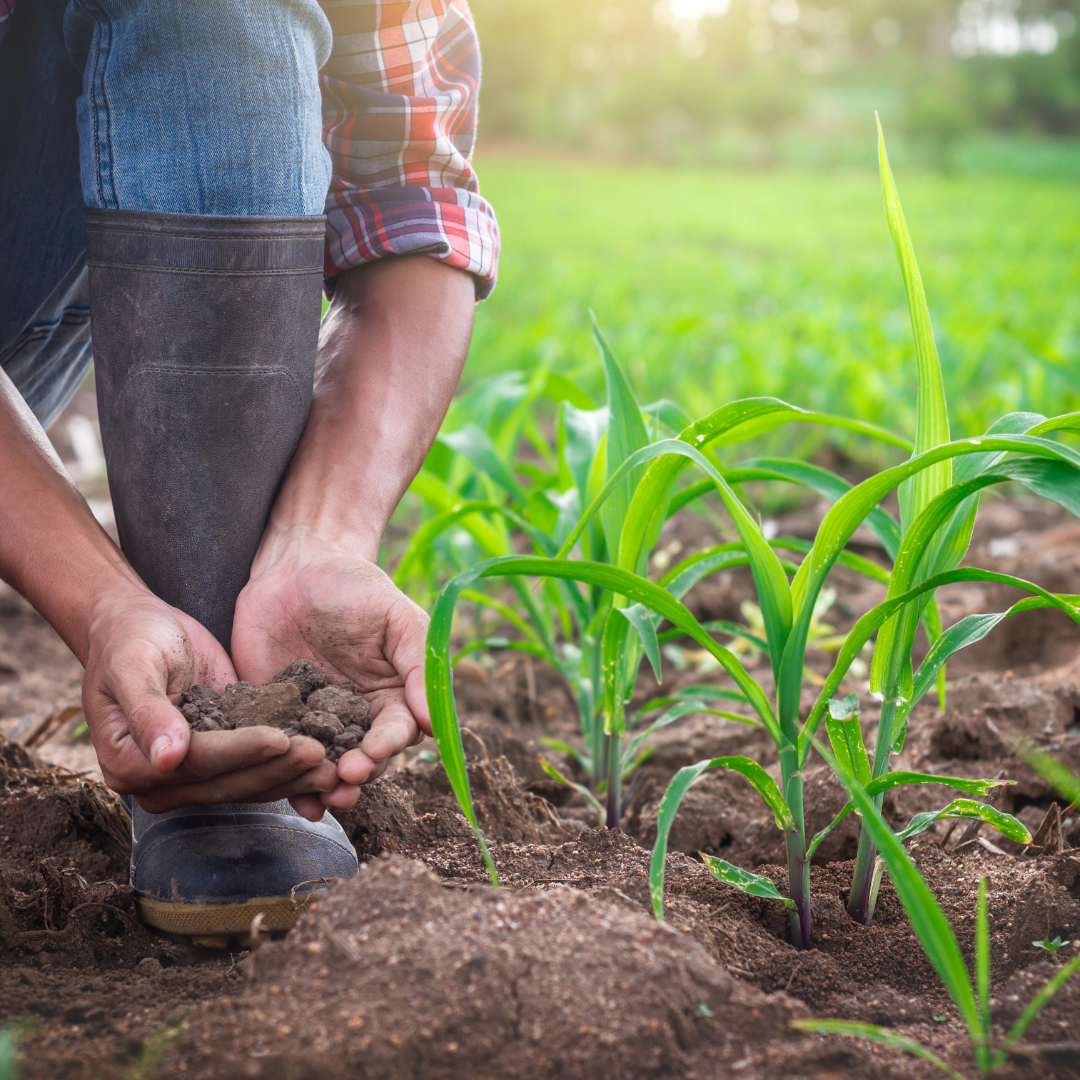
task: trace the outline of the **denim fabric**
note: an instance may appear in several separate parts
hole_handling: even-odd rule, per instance
[[[322,214],[331,174],[331,161],[322,141],[321,97],[316,73],[330,55],[332,30],[316,0],[224,0],[195,4],[164,0],[20,0],[0,48],[0,256],[0,363],[45,426],[57,416],[89,366],[83,207],[210,215],[277,216]]]

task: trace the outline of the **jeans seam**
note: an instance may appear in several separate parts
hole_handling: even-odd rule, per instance
[[[67,308],[57,320],[30,324],[9,344],[0,349],[0,367],[5,367],[30,344],[39,341],[48,340],[56,330],[62,326],[69,327],[80,327],[88,325],[90,321],[89,309]]]
[[[89,82],[91,87],[90,103],[93,115],[95,172],[99,196],[105,208],[114,209],[119,208],[113,173],[113,149],[111,143],[111,122],[108,99],[105,88],[105,77],[112,41],[112,27],[107,15],[97,0],[88,0],[96,15],[95,21],[98,29],[99,46],[94,52],[93,68]],[[107,181],[102,162],[102,146],[106,146],[108,154]]]

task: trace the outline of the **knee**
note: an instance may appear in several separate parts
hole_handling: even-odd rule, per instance
[[[79,121],[84,196],[88,205],[103,208],[201,214],[280,215],[321,213],[330,179],[330,162],[323,145],[318,71],[329,55],[333,33],[316,0],[218,0],[213,4],[178,5],[172,0],[114,0],[112,4],[94,5],[87,17],[98,25],[86,53]]]

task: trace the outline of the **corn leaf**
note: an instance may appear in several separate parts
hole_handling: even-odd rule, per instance
[[[524,489],[506,466],[500,457],[493,442],[484,430],[475,424],[470,424],[457,431],[444,433],[437,436],[439,441],[464,457],[480,471],[519,502],[524,503],[527,497]]]
[[[1075,469],[1065,463],[1027,459],[1004,462],[999,468],[1012,479],[1020,482],[1037,495],[1055,501],[1075,515],[1080,516],[1080,480]]]
[[[635,719],[639,719],[658,708],[665,708],[671,704],[678,701],[699,699],[706,702],[712,700],[726,700],[743,702],[747,700],[745,696],[741,691],[706,685],[693,685],[682,688],[669,696],[653,699],[647,703],[635,713]]]
[[[733,637],[738,637],[756,646],[764,652],[768,650],[768,641],[749,631],[747,627],[743,625],[722,620],[711,620],[703,625],[706,630],[723,633]],[[673,631],[671,635],[677,635],[679,631]]]
[[[938,784],[971,794],[984,796],[994,788],[1016,782],[1012,781],[968,778],[898,770],[884,774],[863,785],[869,795],[874,796],[892,788],[905,785]]]
[[[991,1026],[990,989],[991,972],[990,963],[990,940],[987,897],[987,880],[985,876],[979,880],[977,902],[975,936],[975,982],[984,1035],[989,1037]]]
[[[1040,422],[1030,429],[1027,434],[1040,435],[1055,431],[1063,431],[1080,432],[1080,412],[1065,414]]]
[[[858,714],[848,718],[826,720],[826,731],[835,754],[844,764],[864,785],[869,783],[871,778],[871,767],[863,739]]]
[[[1005,827],[998,830],[1011,838],[1015,838],[1016,828],[1020,823],[1010,815],[994,811],[992,807],[966,799],[955,800],[941,811],[926,812],[915,816],[898,836],[902,841],[924,831],[943,817],[977,817],[998,829],[998,822]],[[924,778],[899,780],[886,786],[890,787],[902,783],[937,783],[980,794],[999,783],[995,781],[968,781],[964,778],[938,777],[926,778],[931,774],[924,774]],[[854,809],[853,803],[848,802],[828,825],[811,839],[806,851],[806,859],[811,860],[822,842]],[[846,758],[842,754],[835,754],[841,770],[851,771]],[[871,784],[865,784],[868,794],[878,794]],[[921,774],[891,774],[897,776],[915,777]],[[984,808],[986,812],[973,811],[968,813],[971,808]],[[868,763],[864,774],[869,775]]]
[[[881,125],[878,119],[878,153],[886,216],[901,269],[915,344],[917,372],[917,407],[915,456],[949,441],[949,424],[943,382],[923,285],[900,202],[891,173]],[[904,530],[931,500],[951,484],[952,466],[950,459],[943,460],[909,478],[900,488],[901,519]]]
[[[983,487],[1008,480],[1026,481],[1034,476],[1042,481],[1040,494],[1063,503],[1076,502],[1079,510],[1080,473],[1065,461],[1045,461],[1035,458],[1020,458],[996,463],[992,473],[984,473],[963,483],[952,486],[935,497],[908,527],[896,559],[889,590],[890,596],[906,591],[923,576],[921,570],[933,553],[931,548],[938,530],[960,506]],[[895,619],[885,626],[879,636],[871,669],[871,691],[885,694],[888,700],[895,700],[895,686],[890,684],[899,651],[905,656],[909,653],[914,634],[914,624],[910,617],[905,624]],[[903,694],[904,699],[911,699],[912,687]]]
[[[515,512],[485,500],[465,500],[438,514],[418,529],[400,561],[394,575],[394,582],[400,587],[416,564],[425,554],[436,538],[449,528],[474,514],[483,513],[498,515],[527,534],[541,553],[553,556],[557,547],[550,537]]]
[[[930,1063],[953,1080],[967,1080],[963,1075],[950,1067],[944,1061],[923,1045],[884,1027],[862,1022],[842,1020],[805,1018],[790,1021],[790,1026],[799,1030],[821,1034],[832,1034],[864,1039],[902,1050]]]
[[[640,651],[629,642],[627,636],[628,620],[613,617],[618,609],[614,609],[606,620],[601,644],[602,670],[604,686],[604,730],[606,734],[622,734],[625,730],[625,703],[632,689],[632,682],[640,661]]]
[[[623,753],[623,768],[631,761],[643,742],[648,736],[687,715],[704,713],[715,714],[715,710],[710,710],[704,701],[690,699],[676,703],[666,709],[657,717],[642,731],[635,734],[629,741]]]
[[[605,407],[599,409],[581,410],[568,402],[563,404],[559,416],[559,431],[560,451],[568,472],[581,497],[581,504],[585,502],[589,473],[608,424],[609,410]]]
[[[453,656],[450,662],[452,667],[471,654],[481,649],[509,649],[528,653],[548,662],[552,662],[553,656],[545,647],[538,645],[531,641],[516,640],[494,635],[474,640],[465,646]]]
[[[871,796],[850,772],[836,769],[862,819],[862,828],[868,832],[886,866],[911,925],[928,959],[942,980],[976,1044],[975,1048],[980,1070],[986,1071],[989,1053],[983,1042],[982,1020],[964,960],[952,930],[934,895],[897,837],[885,823]]]
[[[519,630],[530,640],[544,651],[544,658],[555,664],[556,658],[539,633],[523,619],[517,613],[513,608],[499,600],[474,590],[466,589],[460,594],[462,599],[466,599],[495,611]]]
[[[603,828],[606,818],[605,808],[586,785],[576,782],[568,778],[553,765],[542,757],[538,759],[542,769],[550,778],[571,788],[583,796],[588,804],[598,814],[598,825]]]
[[[709,768],[723,768],[738,772],[746,778],[774,812],[777,827],[785,831],[796,831],[795,821],[776,783],[758,763],[747,757],[739,755],[706,760],[681,768],[670,781],[658,808],[657,833],[650,865],[650,892],[654,913],[658,919],[663,919],[663,892],[668,836],[681,802],[691,785]]]
[[[678,433],[693,422],[691,418],[681,406],[669,399],[661,399],[655,402],[642,406],[642,413],[653,417],[674,432]]]
[[[731,516],[747,554],[757,590],[774,665],[778,663],[791,622],[791,599],[786,573],[776,554],[765,540],[759,527],[733,490],[729,487],[715,467],[696,449],[678,439],[658,441],[635,451],[612,473],[558,553],[560,558],[568,554],[594,515],[611,497],[626,475],[644,461],[669,456],[688,458],[705,470],[713,480]],[[634,511],[630,510],[623,525],[624,531],[631,527]]]
[[[439,512],[451,511],[462,503],[460,495],[444,481],[426,469],[421,469],[408,488]],[[500,555],[512,550],[505,529],[501,530],[477,515],[471,514],[461,518],[462,527],[470,533],[484,552],[490,556]]]
[[[720,881],[750,895],[768,899],[780,900],[787,908],[795,910],[795,902],[781,894],[772,880],[766,876],[752,873],[722,859],[699,851],[699,856],[712,874]]]
[[[563,375],[551,373],[547,375],[544,385],[543,395],[553,401],[558,402],[566,401],[580,410],[591,410],[595,408],[595,404],[586,392],[570,379]]]
[[[650,441],[639,406],[621,368],[593,316],[593,333],[602,355],[608,397],[609,419],[607,433],[606,480],[610,480],[615,472],[635,452],[648,445]],[[639,466],[629,472],[612,490],[601,511],[601,522],[609,552],[617,553],[620,534],[633,491],[644,472],[644,466]]]
[[[659,586],[625,570],[607,564],[523,556],[508,556],[484,561],[447,582],[439,594],[432,611],[426,648],[425,681],[435,740],[450,783],[466,817],[478,837],[492,880],[497,883],[497,874],[477,824],[472,802],[452,687],[449,645],[454,606],[460,593],[482,577],[531,575],[580,581],[646,604],[683,630],[718,660],[743,692],[775,742],[782,737],[765,694],[736,657],[713,640],[684,605]]]
[[[680,440],[698,449],[738,441],[764,433],[781,424],[798,420],[842,427],[881,438],[907,449],[911,448],[910,442],[873,426],[808,412],[774,398],[762,397],[731,402],[700,419],[679,434]],[[647,471],[633,496],[631,508],[621,542],[619,558],[620,565],[637,568],[644,553],[651,549],[663,525],[676,480],[689,463],[672,458],[655,462]]]
[[[988,804],[969,799],[956,799],[940,810],[923,812],[914,816],[909,823],[897,836],[900,841],[904,841],[925,831],[938,821],[947,818],[958,818],[984,821],[1010,839],[1023,844],[1030,843],[1031,833],[1016,817],[997,810]]]
[[[826,837],[844,820],[852,813],[854,808],[852,803],[848,802],[826,827],[813,836],[806,849],[805,858],[808,861],[812,860],[817,850]]]
[[[648,610],[644,605],[638,603],[622,608],[617,608],[637,634],[648,658],[658,684],[662,683],[661,661],[657,633],[653,618]]]
[[[979,502],[978,494],[966,498],[956,509],[947,524],[942,527],[935,556],[932,563],[927,564],[923,571],[924,576],[949,570],[958,565],[968,550]],[[952,483],[957,484],[963,483],[991,469],[1002,457],[1001,453],[970,454],[954,461]],[[986,435],[1026,433],[1046,419],[1039,414],[1018,412],[1000,418],[987,430]]]

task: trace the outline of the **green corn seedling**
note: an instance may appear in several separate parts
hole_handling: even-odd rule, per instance
[[[660,636],[687,636],[713,657],[735,685],[721,692],[741,706],[731,717],[763,727],[779,749],[780,783],[753,760],[739,755],[702,762],[676,773],[661,803],[651,879],[654,909],[662,917],[664,859],[669,829],[685,790],[708,768],[724,768],[741,774],[767,803],[786,839],[792,943],[805,948],[811,941],[809,861],[825,833],[808,839],[804,827],[803,771],[821,721],[835,747],[843,747],[874,799],[897,784],[936,782],[966,795],[985,795],[995,782],[888,770],[889,752],[900,747],[910,708],[941,679],[948,657],[1014,612],[1053,606],[1080,620],[1076,598],[1058,596],[1022,579],[958,565],[968,543],[977,493],[990,484],[1015,481],[1080,513],[1080,455],[1047,435],[1080,428],[1076,414],[1051,420],[1025,413],[1007,416],[981,438],[948,441],[941,422],[940,372],[926,360],[933,343],[920,289],[908,292],[920,360],[918,453],[855,486],[822,468],[794,460],[758,457],[725,465],[727,449],[794,421],[839,427],[912,451],[912,443],[871,424],[813,413],[768,397],[733,402],[667,436],[679,415],[672,405],[640,410],[614,357],[598,333],[608,385],[608,410],[581,410],[563,395],[558,453],[548,464],[544,489],[526,489],[507,467],[495,440],[474,428],[452,441],[490,493],[498,486],[505,500],[461,499],[447,483],[421,473],[418,490],[442,510],[417,536],[402,565],[423,559],[448,526],[459,522],[489,557],[465,569],[444,585],[433,606],[425,680],[437,746],[451,784],[482,846],[493,882],[498,877],[473,813],[452,690],[450,640],[458,601],[481,603],[514,625],[519,636],[512,644],[540,656],[562,671],[577,692],[595,801],[604,783],[607,825],[618,825],[621,780],[641,749],[639,737],[683,709],[699,710],[703,698],[655,700],[650,714],[627,717],[627,706],[645,657],[660,678]],[[768,653],[775,684],[771,696],[689,611],[680,598],[704,576],[732,566],[750,566],[762,621],[757,643]],[[889,586],[888,597],[859,620],[839,647],[836,662],[805,722],[800,720],[800,697],[812,623],[830,572],[839,564]],[[652,582],[647,576],[649,559],[667,517],[708,493],[719,495],[738,540],[689,556]],[[766,537],[738,485],[759,480],[795,483],[833,502],[813,542]],[[1011,584],[1032,594],[1005,612],[968,617],[943,632],[933,598],[936,588],[961,580]],[[875,668],[886,673],[881,727],[871,763],[850,699],[835,699],[848,670],[876,634]],[[944,816],[979,817],[1025,843],[1029,834],[1018,821],[968,797],[910,823],[906,836]],[[891,571],[846,549],[855,529],[865,521],[894,564]],[[738,888],[763,889],[760,879],[714,859],[707,864],[721,879]],[[920,620],[934,643],[917,671],[911,671],[911,650]],[[490,581],[508,582],[522,602],[518,611],[480,590]],[[860,845],[868,853],[864,909],[870,912],[877,855],[872,837]],[[899,212],[882,145],[882,171],[891,226]],[[878,504],[900,487],[903,519],[898,523]],[[511,526],[529,539],[534,554],[514,554]],[[683,474],[693,466],[704,478],[685,484]],[[540,582],[539,592],[524,583],[530,576]]]
[[[416,533],[398,566],[395,579],[402,587],[413,583],[439,558],[459,571],[485,557],[512,555],[515,534],[526,537],[536,555],[553,557],[569,535],[587,501],[629,454],[685,427],[690,421],[671,401],[639,407],[617,363],[597,329],[608,389],[608,404],[598,409],[574,382],[542,371],[528,381],[516,372],[488,381],[467,397],[461,409],[471,420],[461,430],[445,433],[412,487],[436,513]],[[589,779],[580,785],[545,761],[550,776],[579,789],[609,824],[617,825],[620,782],[648,755],[648,735],[692,712],[713,711],[708,704],[743,699],[741,694],[713,687],[698,687],[648,702],[629,719],[629,738],[615,761],[603,720],[602,631],[612,603],[604,588],[579,588],[560,579],[550,579],[536,592],[517,578],[510,578],[516,605],[482,591],[483,581],[461,591],[460,599],[512,630],[514,638],[491,633],[480,618],[472,622],[478,633],[454,656],[454,663],[483,648],[512,648],[537,656],[559,671],[574,703],[582,734],[582,746],[546,740],[550,748],[567,753]],[[607,563],[622,511],[617,508],[587,529],[581,543],[590,558]],[[556,400],[558,407],[554,447],[535,424],[532,414],[542,397]],[[522,441],[530,461],[514,461],[515,450]],[[614,485],[611,497],[626,496],[629,488]],[[741,556],[733,550],[725,561],[738,566]]]
[[[989,922],[986,878],[979,882],[976,914],[974,979],[969,973],[954,934],[938,902],[900,841],[883,820],[869,785],[861,784],[855,772],[838,757],[831,761],[850,793],[853,805],[862,816],[863,830],[872,837],[923,949],[949,993],[969,1033],[979,1074],[986,1076],[999,1068],[1042,1008],[1080,967],[1080,954],[1063,966],[1039,991],[1000,1041],[995,1044],[990,1005],[991,975]],[[886,1028],[860,1022],[826,1019],[803,1019],[792,1021],[792,1026],[807,1031],[861,1038],[902,1049],[928,1062],[954,1080],[967,1079],[923,1045]]]
[[[1001,455],[944,458],[899,485],[901,516],[900,548],[889,585],[890,600],[958,566],[968,549],[982,488],[1005,478],[1010,469],[1027,467]],[[879,121],[879,155],[886,214],[902,273],[914,338],[918,376],[918,395],[915,457],[949,444],[949,424],[944,388],[923,285],[889,165]],[[931,604],[933,590],[926,590],[891,616],[879,631],[871,668],[871,690],[883,698],[870,776],[875,779],[887,772],[890,754],[902,750],[908,715],[924,689],[913,678],[910,656],[919,622],[927,616],[932,638],[941,631]],[[857,921],[869,923],[876,851],[865,831],[861,835],[848,911]],[[1052,496],[1074,512],[1080,512],[1080,489],[1070,475],[1049,462],[1039,462],[1031,489]],[[934,644],[944,656],[986,635],[1008,612],[967,617]],[[1031,414],[1017,413],[1002,418],[989,429],[988,436],[1009,433],[1040,435],[1056,428],[1076,430],[1075,416],[1049,421]]]

